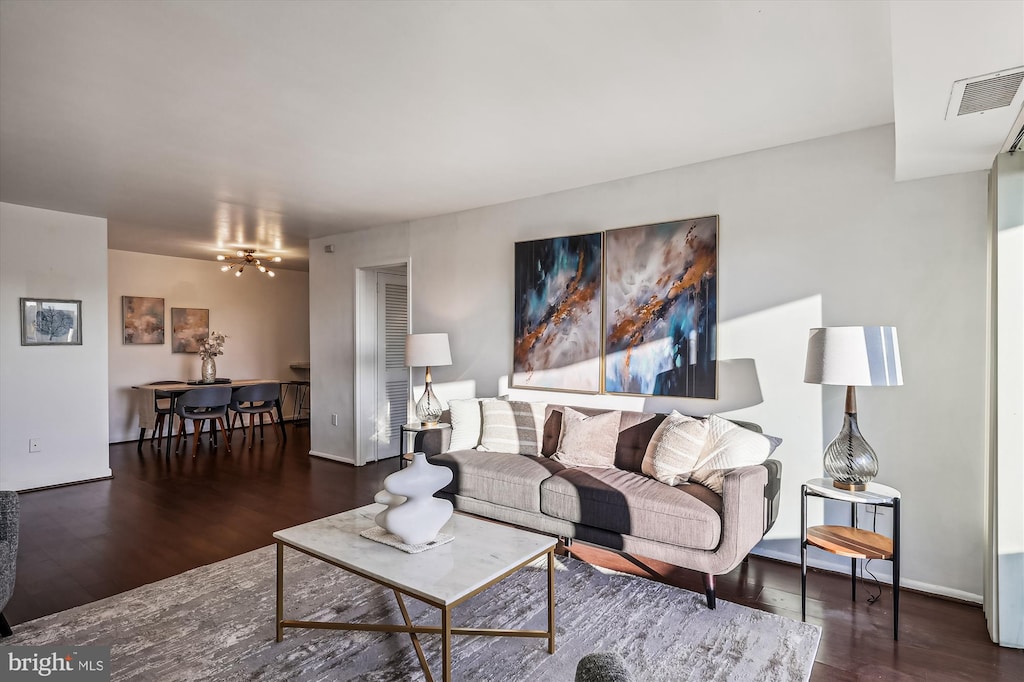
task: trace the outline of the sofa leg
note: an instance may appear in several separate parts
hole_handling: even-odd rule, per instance
[[[2,612],[0,612],[0,637],[10,637],[13,633],[11,627]]]
[[[564,537],[560,538],[567,557],[571,557],[572,555],[571,549],[572,543],[572,538]]]
[[[715,585],[715,575],[706,573],[702,575],[708,608],[712,610],[716,608]]]

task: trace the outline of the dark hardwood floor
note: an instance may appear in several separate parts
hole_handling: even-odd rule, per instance
[[[279,446],[276,433],[267,428],[265,442],[249,450],[237,431],[232,439],[233,455],[211,451],[205,440],[196,459],[185,453],[166,458],[147,445],[139,457],[134,443],[112,445],[109,452],[115,479],[23,494],[16,590],[4,612],[16,629],[18,623],[95,600],[270,544],[273,531],[369,503],[385,476],[397,469],[396,459],[359,468],[308,456],[308,428],[288,425],[288,446]],[[887,588],[875,605],[865,603],[866,589],[860,589],[861,601],[851,602],[847,577],[815,571],[809,578],[808,619],[824,628],[812,680],[1024,680],[1024,652],[997,647],[989,641],[981,608],[904,591],[901,595],[901,640],[892,642],[891,593]],[[796,619],[800,619],[800,577],[798,567],[752,556],[749,561],[718,580],[718,598]],[[616,554],[576,543],[572,548],[574,556],[611,568],[643,575],[646,571]],[[644,561],[657,579],[702,593],[701,576],[663,563]]]

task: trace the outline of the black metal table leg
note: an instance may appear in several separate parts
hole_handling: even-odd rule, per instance
[[[801,536],[800,540],[801,558],[801,607],[802,621],[806,621],[806,593],[807,571],[807,525],[806,521],[807,501],[807,485],[803,484],[801,490]]]
[[[899,604],[900,576],[900,499],[896,497],[893,501],[893,616],[894,640],[898,640]]]

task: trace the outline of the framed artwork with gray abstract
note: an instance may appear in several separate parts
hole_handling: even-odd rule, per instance
[[[81,322],[81,300],[20,298],[21,320],[21,345],[26,346],[49,345],[82,345]]]
[[[148,344],[163,344],[165,340],[165,307],[164,298],[133,296],[122,296],[123,344],[135,345]]]
[[[515,243],[515,281],[513,370],[511,386],[525,388],[596,393],[600,390],[601,372],[601,283],[602,233],[585,234]]]
[[[200,345],[209,335],[209,309],[181,308],[171,308],[172,336],[172,353],[198,353]]]
[[[718,215],[612,230],[605,233],[605,349],[604,392],[611,393],[706,398],[717,398],[717,261]]]

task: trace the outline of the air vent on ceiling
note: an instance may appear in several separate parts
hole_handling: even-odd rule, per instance
[[[1009,106],[1018,94],[1024,75],[1024,66],[1012,69],[965,79],[954,82],[946,114],[947,120],[955,117],[978,113]]]

